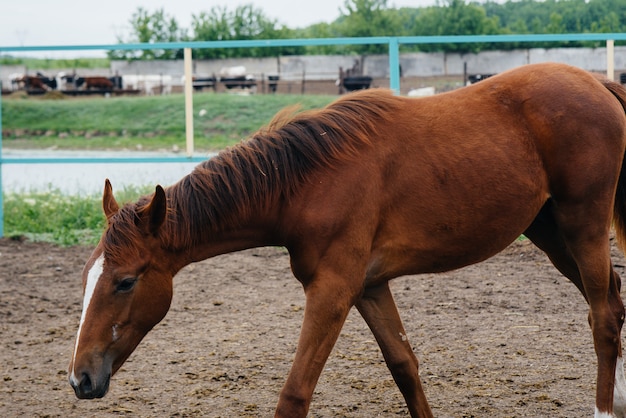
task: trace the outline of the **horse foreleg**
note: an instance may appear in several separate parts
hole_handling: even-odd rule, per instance
[[[418,370],[418,361],[412,350],[388,285],[387,283],[377,287],[366,289],[362,297],[356,305],[360,313],[367,323],[374,335],[380,347],[388,367],[407,404],[409,410],[412,417],[423,418],[429,418],[433,417],[422,387]]]
[[[315,280],[305,286],[306,302],[304,318],[297,350],[293,364],[286,382],[280,394],[275,417],[295,418],[306,417],[314,389],[329,355],[339,335],[346,318],[359,292],[359,289],[352,289],[343,278],[325,274],[322,280]]]

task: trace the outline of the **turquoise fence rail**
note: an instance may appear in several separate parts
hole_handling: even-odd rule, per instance
[[[511,43],[581,41],[605,41],[607,48],[607,68],[612,68],[612,52],[614,41],[626,41],[626,33],[587,33],[580,34],[502,35],[444,36],[382,37],[328,38],[300,39],[249,40],[233,41],[192,41],[188,42],[80,45],[16,46],[0,46],[0,53],[25,52],[66,51],[175,49],[249,48],[258,47],[316,46],[331,45],[363,45],[384,44],[388,45],[389,66],[389,87],[396,92],[400,92],[400,79],[399,50],[401,45],[416,44],[481,43]],[[4,158],[2,151],[2,97],[0,92],[0,237],[4,237],[4,215],[2,169],[3,164],[82,163],[96,164],[119,163],[166,163],[199,162],[207,158],[194,156],[190,153],[186,156],[176,157],[80,158]],[[193,131],[191,126],[191,137],[193,137]],[[190,136],[188,125],[188,141]],[[190,76],[185,80],[191,80]],[[187,97],[192,93],[186,93]]]

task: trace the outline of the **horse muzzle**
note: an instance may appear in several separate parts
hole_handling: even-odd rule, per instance
[[[71,376],[69,380],[78,399],[92,399],[104,397],[108,390],[110,379],[110,374],[104,379],[100,379],[100,381],[95,381],[88,373],[84,373],[79,376],[78,381],[75,381]]]
[[[69,382],[75,392],[77,398],[82,399],[92,399],[104,397],[108,391],[111,377],[111,373],[107,373],[99,377],[86,372],[83,372],[76,376],[72,373],[69,378]]]

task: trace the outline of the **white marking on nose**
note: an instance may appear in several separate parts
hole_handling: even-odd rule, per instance
[[[99,279],[103,271],[104,255],[100,255],[96,260],[88,272],[83,303],[83,307],[76,340],[74,352],[74,357],[72,363],[72,372],[70,378],[77,386],[79,381],[75,374],[75,361],[81,335],[82,326],[83,326],[89,306]]]

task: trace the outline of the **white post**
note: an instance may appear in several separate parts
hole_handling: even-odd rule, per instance
[[[184,86],[185,104],[185,119],[186,141],[186,153],[190,158],[194,152],[194,139],[193,116],[193,96],[192,61],[192,55],[191,48],[184,48],[184,68],[185,82]]]
[[[609,80],[614,81],[614,40],[607,40],[606,42],[607,58],[607,77]]]

